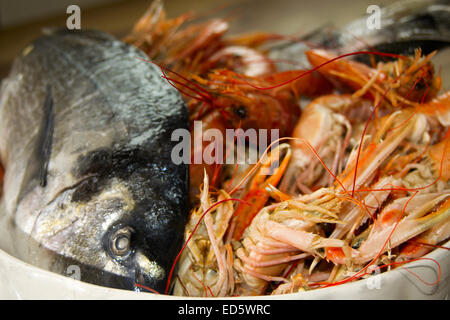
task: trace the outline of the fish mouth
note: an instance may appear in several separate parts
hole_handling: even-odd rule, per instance
[[[136,251],[131,259],[126,263],[120,263],[122,272],[116,272],[106,267],[95,266],[83,263],[75,259],[57,254],[47,249],[49,254],[53,253],[53,262],[50,271],[56,272],[68,277],[87,283],[116,289],[137,291],[138,292],[147,292],[159,294],[165,292],[167,280],[167,271],[157,263],[151,260],[139,250]],[[70,271],[76,269],[79,271],[76,273]]]
[[[138,251],[135,257],[136,267],[135,272],[134,291],[143,291],[155,293],[160,294],[164,293],[166,289],[167,279],[167,271],[156,262],[149,259],[142,252]]]
[[[136,264],[134,270],[130,270],[130,274],[119,274],[107,271],[103,269],[96,267],[77,263],[76,261],[71,262],[66,259],[64,259],[65,270],[70,270],[74,266],[78,266],[80,271],[80,276],[79,280],[83,282],[111,288],[125,290],[132,290],[138,292],[148,292],[158,294],[164,294],[166,287],[167,279],[165,270],[160,267],[155,263],[153,263],[148,260],[142,264]],[[65,272],[65,275],[69,277],[74,278],[69,272]],[[138,259],[146,261],[143,257]]]
[[[65,257],[58,257],[59,262],[50,269],[50,271],[61,273],[65,276],[87,283],[110,288],[126,290],[133,290],[135,287],[135,281],[134,277],[127,275],[123,275],[111,272],[98,267],[82,264],[75,260]],[[79,271],[77,277],[75,273],[68,272],[73,269],[75,265]]]

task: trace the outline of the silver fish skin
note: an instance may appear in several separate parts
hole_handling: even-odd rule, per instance
[[[438,53],[434,58],[437,64],[450,60],[450,2],[446,0],[401,0],[380,8],[380,23],[379,28],[368,27],[369,14],[353,21],[340,28],[332,25],[324,26],[302,37],[301,41],[297,42],[287,41],[281,41],[270,46],[270,58],[277,60],[290,60],[306,68],[310,67],[304,52],[313,48],[322,48],[330,51],[337,55],[366,50],[406,55],[414,55],[415,48],[421,48],[423,53],[427,54],[438,49]],[[370,57],[366,55],[357,55],[349,58],[370,64]],[[450,80],[450,69],[448,63],[444,63],[442,72],[444,79]],[[292,68],[292,64],[279,63],[279,69],[284,70]],[[374,56],[379,61],[387,58]]]
[[[176,142],[171,142],[171,134],[176,129],[188,129],[188,112],[180,94],[163,79],[158,68],[148,62],[145,54],[105,33],[97,31],[59,31],[39,38],[29,45],[15,61],[8,78],[2,82],[0,108],[0,160],[6,170],[0,208],[0,247],[16,257],[41,268],[65,275],[73,275],[73,270],[78,270],[81,281],[117,288],[142,290],[139,284],[163,293],[173,260],[180,248],[188,212],[188,168],[186,164],[176,165],[171,159],[171,151]]]

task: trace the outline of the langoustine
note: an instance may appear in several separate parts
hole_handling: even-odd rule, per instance
[[[356,152],[357,146],[346,156],[345,169],[333,179],[333,184],[302,195],[292,195],[284,193],[272,186],[266,188],[274,201],[259,211],[238,241],[231,241],[233,257],[228,259],[229,263],[233,261],[234,283],[232,295],[260,295],[271,291],[276,294],[305,290],[346,280],[366,269],[368,265],[381,265],[404,261],[428,250],[411,250],[421,239],[431,245],[440,243],[449,237],[448,231],[450,187],[448,181],[450,167],[448,161],[449,135],[441,133],[447,129],[437,119],[443,113],[423,113],[410,107],[386,114],[368,129],[358,157]],[[422,106],[424,111],[428,111],[430,105],[446,101],[447,93]],[[186,287],[186,280],[180,272],[180,282]],[[311,152],[313,148],[310,143],[305,149]],[[404,243],[411,249],[400,249]],[[355,179],[355,168],[358,161],[358,171]],[[273,287],[273,283],[279,283],[278,287]]]
[[[224,137],[226,129],[278,129],[280,137],[290,135],[300,114],[299,96],[313,97],[331,92],[333,86],[318,72],[306,74],[295,81],[289,81],[288,85],[278,87],[278,84],[305,73],[305,70],[291,70],[278,72],[275,63],[267,57],[267,53],[255,47],[252,43],[257,39],[261,44],[270,41],[270,36],[249,35],[249,38],[240,37],[236,39],[225,37],[230,24],[224,19],[215,18],[199,23],[195,23],[195,15],[190,12],[173,19],[167,18],[161,1],[154,1],[149,9],[137,23],[131,33],[124,40],[145,51],[151,60],[160,66],[167,81],[181,92],[188,106],[192,130],[194,121],[201,121],[205,128],[214,128],[220,130]],[[206,170],[213,186],[218,187],[222,164],[195,163],[191,160],[190,171],[190,184],[191,202],[196,203],[199,188],[203,180],[203,171]],[[204,143],[201,148],[191,150],[191,157],[203,152],[208,143]],[[261,90],[256,87],[274,87],[269,90]]]
[[[292,160],[279,189],[272,185],[264,185],[264,196],[261,202],[268,204],[256,214],[245,208],[245,202],[250,203],[258,197],[243,191],[240,203],[223,210],[232,197],[222,189],[209,199],[209,177],[213,176],[213,187],[225,186],[226,181],[218,181],[210,170],[200,179],[206,166],[198,167],[195,176],[197,182],[192,188],[204,181],[199,205],[192,213],[193,225],[203,228],[194,245],[188,245],[182,255],[175,285],[175,294],[209,296],[264,294],[268,292],[281,293],[311,289],[323,282],[332,283],[351,278],[370,265],[392,260],[399,245],[436,227],[440,235],[433,241],[443,241],[448,214],[446,170],[441,170],[446,151],[446,111],[438,115],[428,102],[440,91],[441,83],[430,62],[433,54],[423,57],[418,50],[414,57],[397,56],[398,60],[392,63],[380,63],[373,68],[354,62],[348,62],[325,51],[313,50],[306,53],[312,66],[339,90],[352,93],[347,95],[323,96],[307,107],[291,139]],[[269,75],[264,72],[275,72],[269,60],[261,59],[256,65],[244,57],[264,58],[251,48],[232,46],[221,40],[227,25],[217,20],[187,29],[193,45],[191,49],[176,45],[176,54],[164,61],[175,71],[167,80],[179,85],[189,99],[191,120],[214,119],[223,127],[270,127],[274,124],[284,130],[292,127],[292,121],[273,122],[273,115],[286,115],[285,110],[297,110],[279,108],[285,96],[298,98],[298,88],[290,88],[287,94],[280,82],[286,84],[307,78],[304,70]],[[273,101],[267,104],[269,112],[258,114],[252,106],[260,106],[259,101]],[[397,248],[386,247],[383,237],[391,238]],[[244,212],[250,219],[234,219],[235,212]],[[316,123],[320,124],[318,132],[308,131]],[[416,199],[427,201],[428,206],[420,207]],[[186,229],[191,236],[193,231],[191,222]],[[252,40],[244,39],[240,44],[253,44]],[[209,70],[218,66],[233,70]],[[236,223],[244,232],[235,233]],[[285,282],[274,290],[274,283]],[[230,227],[224,234],[223,224]],[[203,225],[201,218],[204,213],[206,220]],[[191,74],[189,78],[184,73],[187,69]],[[208,211],[217,204],[215,211]]]

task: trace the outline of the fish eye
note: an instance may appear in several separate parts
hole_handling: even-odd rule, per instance
[[[114,257],[123,259],[127,257],[131,252],[131,237],[134,230],[130,227],[124,227],[117,230],[111,235],[109,243],[110,250]]]

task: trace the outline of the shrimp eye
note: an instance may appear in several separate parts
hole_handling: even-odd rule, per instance
[[[240,106],[236,108],[233,109],[235,110],[233,110],[236,115],[242,119],[245,119],[247,115],[246,108],[244,106]]]
[[[120,258],[122,259],[127,257],[131,252],[131,237],[133,232],[132,228],[128,227],[124,227],[117,230],[111,235],[109,243],[110,250],[114,257]]]

